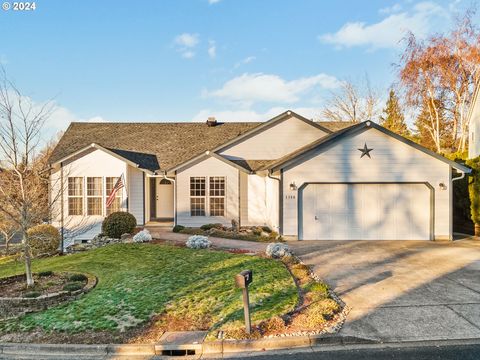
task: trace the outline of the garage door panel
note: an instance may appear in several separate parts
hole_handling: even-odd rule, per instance
[[[424,184],[309,184],[302,190],[302,239],[337,240],[428,240],[430,236],[430,220],[431,216],[430,189]]]

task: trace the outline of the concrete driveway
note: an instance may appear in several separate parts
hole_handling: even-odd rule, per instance
[[[290,242],[289,244],[305,263],[313,265],[314,271],[327,282],[351,309],[341,334],[382,341],[434,340],[480,338],[480,241],[467,239],[449,242],[405,241],[307,241]]]

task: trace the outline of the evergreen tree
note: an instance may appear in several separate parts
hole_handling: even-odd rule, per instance
[[[409,130],[405,122],[405,119],[402,110],[400,106],[399,100],[393,89],[391,89],[389,95],[385,108],[383,109],[383,113],[380,117],[380,124],[386,128],[400,135],[407,137],[411,135]]]

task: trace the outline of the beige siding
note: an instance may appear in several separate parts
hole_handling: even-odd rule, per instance
[[[248,226],[249,221],[248,220],[248,206],[249,200],[248,183],[248,179],[249,175],[244,172],[241,171],[239,172],[240,178],[239,177],[240,183],[240,222],[241,226]]]
[[[51,175],[52,191],[52,200],[56,200],[52,207],[52,222],[54,226],[61,227],[61,191],[64,190],[63,202],[65,235],[76,240],[91,239],[101,231],[101,224],[104,218],[103,216],[68,216],[67,178],[76,176],[79,177],[103,177],[103,186],[105,186],[105,177],[118,177],[123,173],[126,178],[127,165],[126,163],[100,150],[88,150],[84,156],[78,157],[64,166],[63,171],[64,180],[62,185],[60,180],[61,176],[61,170],[57,170]],[[127,186],[122,189],[124,201],[122,205],[126,210],[126,203],[128,183],[127,177]],[[103,196],[102,203],[104,208],[102,213],[105,213],[105,196]],[[84,201],[84,212],[86,215],[86,201]],[[86,184],[84,181],[84,194],[86,194]]]
[[[127,169],[128,179],[127,183],[128,185],[128,211],[135,216],[138,225],[144,225],[144,182],[143,175],[144,173],[140,170],[129,165]]]
[[[288,154],[297,149],[316,140],[321,137],[326,136],[325,132],[305,122],[294,117],[291,117],[255,135],[242,140],[238,143],[232,145],[225,149],[222,149],[220,153],[228,158],[233,159],[263,160],[276,159]]]
[[[204,224],[211,223],[221,223],[227,226],[231,225],[232,218],[239,222],[239,170],[214,157],[210,157],[186,169],[177,172],[177,224],[192,227],[198,227]],[[226,200],[225,198],[226,213],[226,217],[194,216],[190,216],[190,177],[207,177],[207,181],[209,176],[224,176],[226,179]],[[208,215],[208,195],[207,197],[207,213]]]
[[[278,221],[279,207],[278,190],[279,188],[278,181],[268,178],[266,174],[250,175],[241,176],[241,203],[242,225],[247,226],[259,226],[267,225],[278,232],[279,223]]]
[[[290,190],[289,185],[293,182],[299,187],[309,182],[429,182],[434,189],[434,234],[436,238],[450,238],[452,233],[451,216],[451,191],[439,189],[439,184],[443,183],[450,187],[450,169],[449,165],[397,140],[375,129],[368,129],[362,133],[340,141],[325,151],[312,156],[284,170],[283,177],[283,234],[289,236],[298,236],[298,219],[297,190]],[[361,153],[356,149],[363,148],[365,143],[372,149],[371,158],[366,157],[360,158]]]

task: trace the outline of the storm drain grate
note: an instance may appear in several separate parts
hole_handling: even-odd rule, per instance
[[[184,356],[195,355],[196,353],[196,351],[194,350],[190,350],[187,349],[183,350],[162,350],[161,356]]]

